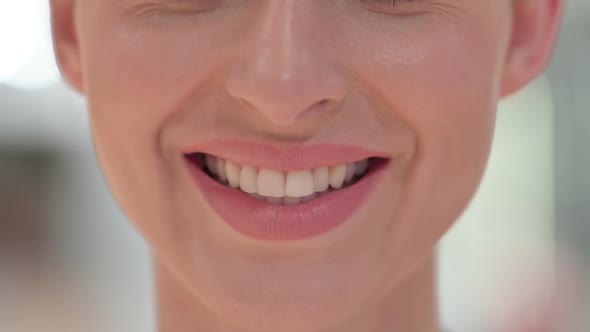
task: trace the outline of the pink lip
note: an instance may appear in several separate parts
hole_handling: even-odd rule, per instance
[[[193,145],[183,150],[185,154],[197,152],[209,154],[244,165],[276,170],[287,171],[316,168],[316,167],[337,165],[354,162],[372,157],[388,158],[392,157],[384,152],[351,145],[330,144],[300,145],[289,145],[277,146],[241,141],[217,140],[200,144]]]
[[[254,198],[244,192],[224,186],[208,176],[187,153],[184,159],[188,170],[195,182],[197,189],[201,191],[207,202],[221,219],[236,231],[246,236],[259,240],[296,240],[310,238],[335,229],[347,221],[363,204],[375,189],[385,173],[390,160],[384,159],[375,159],[367,174],[353,185],[327,194],[299,205],[291,206],[274,205]],[[283,149],[240,142],[234,145],[228,142],[217,142],[212,144],[198,147],[190,151],[211,154],[249,165],[283,170],[312,168],[316,166],[337,164],[355,161],[370,157],[381,156],[363,148],[331,145],[322,145],[302,147],[294,147]]]

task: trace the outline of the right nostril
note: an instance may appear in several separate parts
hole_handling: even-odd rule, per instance
[[[311,105],[305,110],[306,112],[320,110],[323,108],[325,108],[330,102],[330,100],[328,99],[323,99]]]

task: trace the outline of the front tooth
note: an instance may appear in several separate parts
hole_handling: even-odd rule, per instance
[[[364,174],[367,170],[369,161],[368,159],[366,159],[356,162],[356,175],[360,175]]]
[[[288,205],[288,206],[301,204],[300,203],[301,201],[301,197],[296,197],[286,196],[282,198],[282,201],[283,205]]]
[[[346,171],[347,167],[345,163],[340,165],[330,167],[330,184],[332,188],[337,189],[341,188],[343,184],[346,175]]]
[[[227,162],[226,160],[226,172],[227,178],[229,182],[230,187],[234,188],[238,188],[240,185],[240,177],[241,167],[238,165],[228,160]]]
[[[345,183],[350,183],[355,175],[356,169],[355,163],[350,163],[346,165],[346,168]]]
[[[313,171],[314,191],[317,192],[322,192],[328,189],[330,184],[330,173],[328,167],[318,167],[320,168],[315,168]]]
[[[283,172],[266,169],[260,169],[258,174],[257,183],[257,193],[263,196],[277,197],[281,197],[285,196],[285,176]]]
[[[240,189],[245,192],[250,193],[256,193],[257,189],[257,169],[253,167],[249,166],[243,166],[240,173]]]
[[[208,169],[213,175],[217,175],[217,158],[214,157],[210,155],[206,155],[206,164]]]
[[[312,172],[308,170],[304,170],[300,171],[287,172],[285,193],[287,196],[298,197],[302,197],[310,195],[314,193],[314,180]]]
[[[225,167],[225,160],[221,159],[222,158],[217,158],[216,169],[217,169],[217,173],[219,177],[222,182],[226,182],[227,181],[227,177]]]

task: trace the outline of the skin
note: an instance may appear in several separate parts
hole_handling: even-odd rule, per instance
[[[431,0],[399,1],[395,8],[375,1],[347,0],[197,0],[185,5],[163,0],[51,0],[56,54],[60,68],[68,82],[87,97],[93,138],[103,173],[118,203],[152,248],[157,289],[160,331],[296,332],[399,331],[438,332],[435,281],[435,245],[467,206],[478,186],[488,160],[498,100],[517,91],[543,71],[554,45],[563,3],[559,0]],[[294,243],[259,242],[243,238],[225,228],[191,182],[181,162],[180,147],[214,138],[245,139],[269,143],[355,143],[389,152],[397,158],[366,206],[353,215],[350,228],[316,239]]]

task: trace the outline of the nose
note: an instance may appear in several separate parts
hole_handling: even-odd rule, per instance
[[[247,35],[240,45],[238,59],[231,67],[227,82],[227,89],[230,95],[245,102],[269,121],[276,125],[285,126],[294,125],[303,114],[313,112],[327,112],[334,109],[348,92],[348,82],[344,70],[338,67],[326,42],[325,33],[318,24],[322,20],[314,19],[312,7],[318,0],[267,0],[261,7]]]

